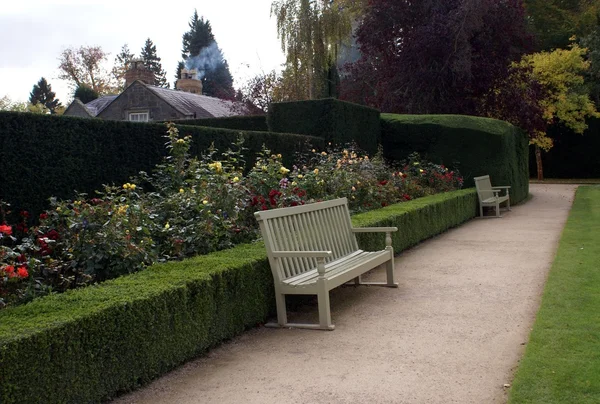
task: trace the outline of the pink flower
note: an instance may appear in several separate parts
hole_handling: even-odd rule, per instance
[[[5,224],[1,225],[0,226],[0,233],[6,234],[7,235],[11,235],[12,233],[12,227]]]

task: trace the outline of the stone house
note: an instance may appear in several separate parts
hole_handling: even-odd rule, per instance
[[[126,89],[119,95],[104,96],[85,104],[78,99],[74,100],[65,111],[63,115],[91,118],[97,118],[111,120],[144,122],[189,119],[196,119],[242,115],[246,113],[243,104],[202,95],[202,82],[197,79],[197,71],[182,69],[182,78],[176,82],[176,89],[168,89],[155,86],[153,73],[145,68],[140,60],[135,60],[125,75]]]

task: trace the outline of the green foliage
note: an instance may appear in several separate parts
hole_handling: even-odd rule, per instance
[[[321,137],[328,142],[339,145],[354,142],[361,148],[369,153],[375,153],[380,142],[380,126],[379,111],[366,107],[333,99],[277,103],[272,104],[267,117],[267,121],[270,131],[288,133],[298,133]]]
[[[582,37],[587,35],[597,27],[598,21],[598,14],[600,10],[600,6],[597,1],[581,0],[526,0],[524,1],[530,25],[537,39],[539,50],[547,51],[551,51],[557,48],[567,48],[572,36]]]
[[[404,115],[382,114],[382,141],[385,157],[395,161],[405,159],[409,153],[414,151],[420,153],[422,157],[435,163],[457,168],[463,176],[465,187],[474,186],[473,177],[483,175],[490,175],[493,183],[500,183],[511,185],[511,202],[516,203],[525,199],[528,195],[529,184],[528,167],[528,140],[526,135],[517,128],[505,122],[492,119],[453,115]]]
[[[541,303],[525,354],[520,363],[510,392],[509,403],[600,403],[600,352],[598,348],[600,333],[600,272],[597,265],[600,260],[600,187],[579,187],[561,238],[556,256],[548,277]]]
[[[78,99],[84,104],[88,103],[98,98],[99,94],[91,88],[84,84],[80,84],[75,90],[73,94],[73,97]]]
[[[161,58],[157,54],[156,47],[153,43],[150,38],[147,38],[143,48],[141,50],[140,55],[143,61],[144,66],[154,74],[155,80],[155,85],[159,87],[169,88],[170,86],[166,78],[166,72],[162,68],[161,62]]]
[[[178,64],[178,69],[176,74],[177,78],[181,78],[181,70],[184,66],[188,69],[197,69],[198,73],[203,85],[203,94],[210,96],[228,99],[232,99],[235,95],[233,87],[233,79],[229,69],[228,64],[217,44],[209,21],[199,16],[196,9],[188,25],[190,30],[184,33],[182,43],[182,57],[184,61]]]
[[[95,190],[102,189],[104,184],[122,184],[141,171],[149,172],[165,155],[164,140],[165,124],[146,124],[65,117],[0,112],[0,160],[3,164],[0,173],[0,198],[12,204],[15,209],[26,209],[36,216],[48,207],[48,198],[53,195],[59,199],[72,199],[76,195],[74,190],[92,195]],[[245,139],[247,170],[251,167],[258,151],[265,145],[275,152],[285,155],[285,164],[292,165],[295,152],[305,150],[307,141],[315,147],[324,148],[324,141],[318,138],[297,135],[262,132],[252,132],[192,126],[178,126],[183,135],[192,136],[190,151],[191,156],[199,156],[213,144],[217,150],[226,151],[242,134]]]
[[[142,385],[225,340],[263,322],[274,309],[273,283],[263,243],[256,243],[182,261],[154,265],[145,271],[90,287],[40,299],[23,306],[0,311],[0,401],[6,404],[21,402],[97,402]],[[391,225],[401,227],[405,231],[394,234],[394,248],[398,251],[475,216],[476,196],[474,190],[463,190],[424,198],[355,216],[352,223],[358,226]],[[384,239],[361,238],[361,244],[380,249]]]
[[[265,132],[269,131],[266,120],[266,116],[262,115],[258,116],[238,116],[218,118],[197,119],[179,120],[177,122],[182,125],[204,126],[218,128],[232,129],[250,131],[260,131]]]
[[[33,87],[32,91],[31,91],[29,100],[32,105],[40,104],[44,107],[48,109],[50,113],[55,114],[57,109],[61,106],[59,99],[55,99],[55,94],[52,90],[51,86],[43,76]]]

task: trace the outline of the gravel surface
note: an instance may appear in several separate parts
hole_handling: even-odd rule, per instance
[[[400,284],[399,289],[368,287],[342,287],[331,292],[332,319],[336,327],[335,331],[323,331],[256,328],[209,352],[205,357],[189,362],[142,389],[117,399],[114,403],[476,403],[502,403],[506,401],[506,392],[524,349],[539,305],[542,292],[574,195],[575,185],[531,184],[532,199],[504,213],[501,219],[475,219],[396,256],[396,279]],[[316,299],[289,313],[290,321],[317,321]],[[373,280],[384,279],[384,272],[380,268],[369,275]]]

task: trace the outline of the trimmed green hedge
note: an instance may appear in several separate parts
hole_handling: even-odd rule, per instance
[[[529,178],[528,167],[529,153],[527,136],[519,129],[506,122],[492,119],[457,115],[404,115],[382,114],[382,141],[385,158],[397,161],[404,159],[411,152],[419,152],[423,158],[459,169],[465,181],[465,187],[474,186],[473,177],[489,174],[493,185],[511,185],[511,203],[517,203],[527,198],[529,191]]]
[[[258,116],[240,116],[217,118],[200,119],[180,120],[177,121],[178,124],[187,125],[212,127],[229,129],[253,131],[268,131],[267,120],[266,115],[262,115]]]
[[[15,208],[26,209],[36,213],[45,209],[49,197],[54,196],[65,199],[73,197],[74,190],[91,193],[102,188],[105,183],[121,184],[140,171],[151,171],[166,153],[165,140],[166,129],[164,124],[149,124],[8,112],[0,112],[0,160],[2,164],[0,171],[0,198],[10,202]],[[181,134],[190,134],[193,138],[191,153],[198,155],[214,143],[217,150],[226,151],[241,134],[245,139],[247,168],[253,164],[256,152],[265,144],[274,152],[283,154],[285,164],[292,164],[295,152],[306,150],[306,142],[310,142],[314,147],[324,147],[323,139],[299,135],[244,131],[192,126],[178,126]]]
[[[321,137],[328,142],[342,145],[354,141],[363,149],[371,153],[376,152],[381,140],[381,134],[380,111],[363,106],[330,98],[317,100],[277,103],[271,105],[267,118],[269,130],[274,132],[291,133],[296,133]]]
[[[221,342],[263,322],[275,310],[272,279],[263,243],[256,243],[182,261],[155,265],[142,272],[116,279],[99,285],[39,299],[26,305],[0,311],[0,400],[3,404],[37,402],[98,402],[142,385]],[[473,188],[420,199],[353,216],[355,226],[399,226],[399,231],[392,237],[397,252],[476,216],[476,198]],[[385,243],[383,237],[365,235],[359,239],[363,248],[381,249]]]

